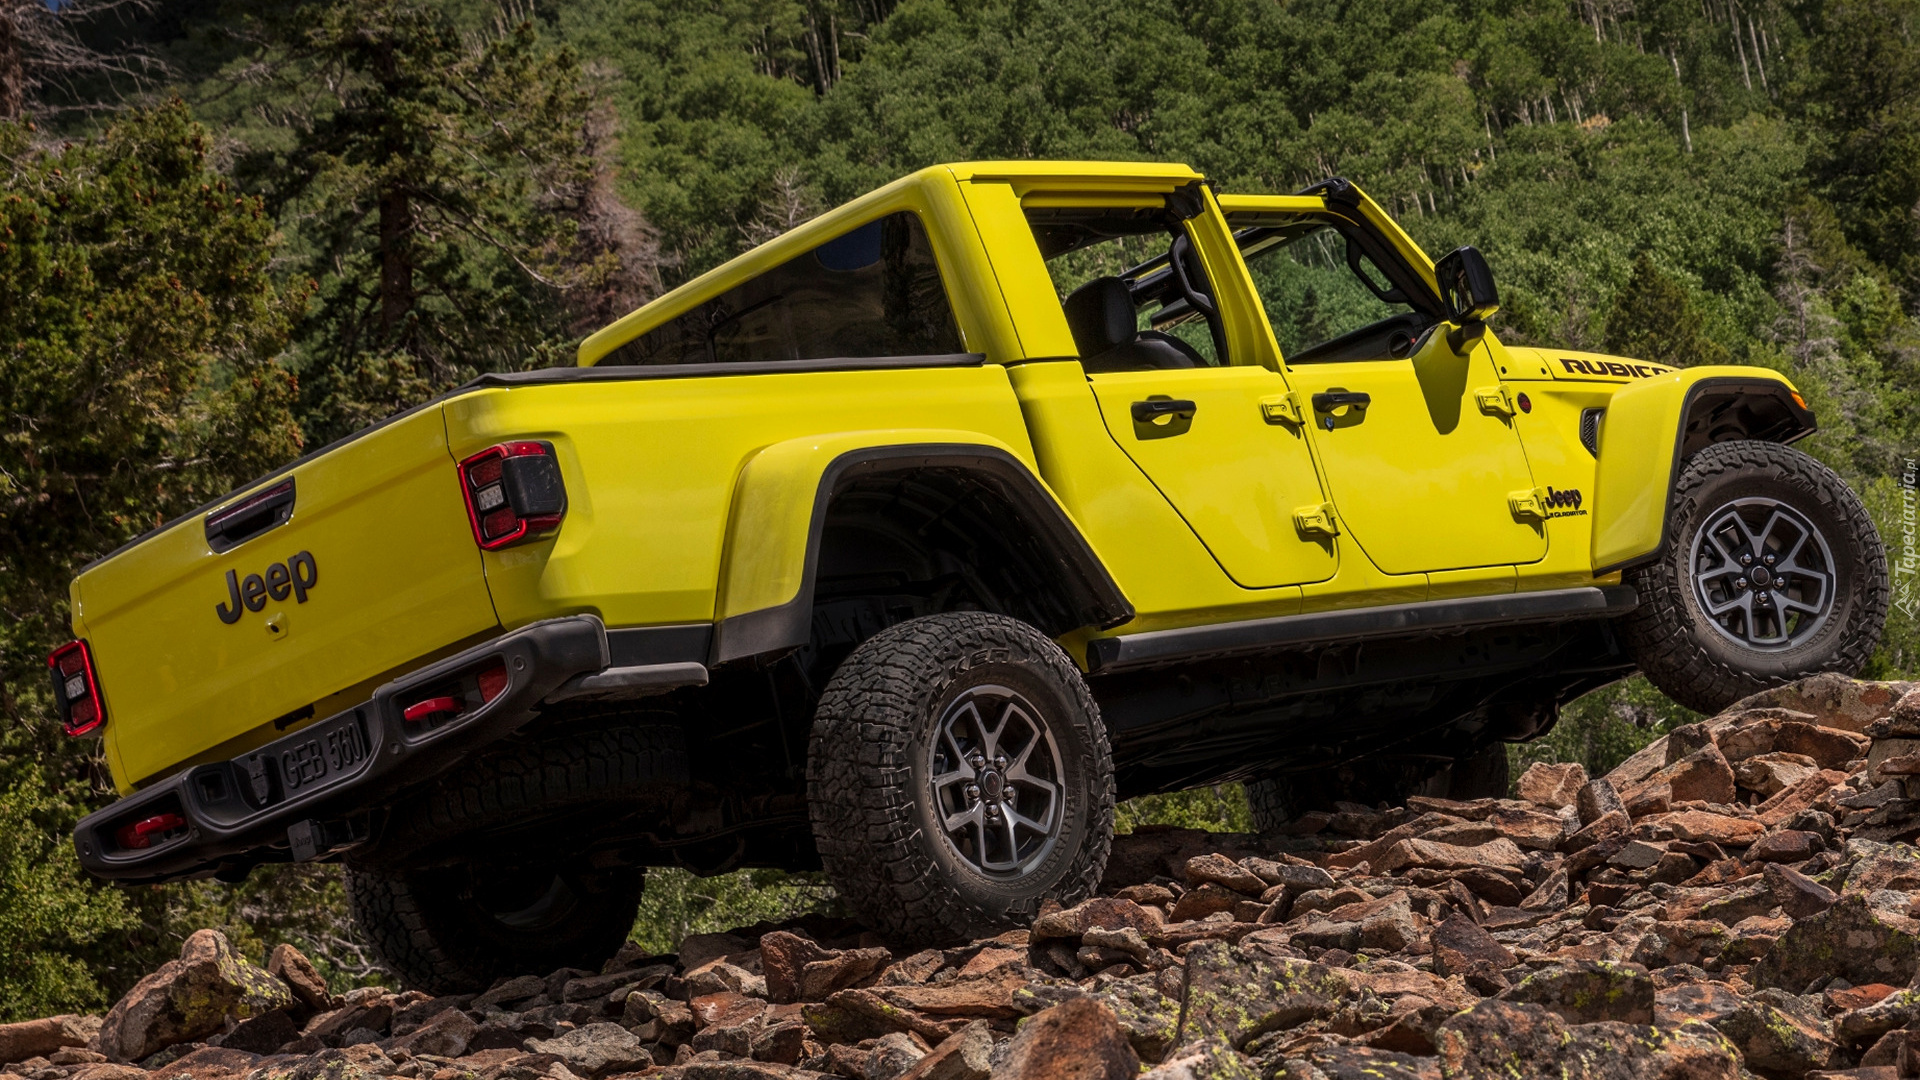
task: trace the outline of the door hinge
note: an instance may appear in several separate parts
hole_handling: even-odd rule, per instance
[[[1296,509],[1293,517],[1298,531],[1304,534],[1318,533],[1330,536],[1337,535],[1340,531],[1335,517],[1333,504],[1328,502]]]
[[[1297,396],[1292,392],[1262,398],[1260,402],[1263,418],[1269,423],[1279,423],[1302,424],[1303,420]]]
[[[1542,520],[1546,520],[1546,492],[1542,489],[1536,488],[1529,490],[1510,492],[1508,498],[1510,509],[1515,518],[1529,517]]]
[[[1479,388],[1474,391],[1477,404],[1484,413],[1512,417],[1516,411],[1505,385]]]

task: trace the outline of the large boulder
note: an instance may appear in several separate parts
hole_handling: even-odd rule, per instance
[[[1911,682],[1862,682],[1834,673],[1824,673],[1791,684],[1762,691],[1733,704],[1725,711],[1732,712],[1763,708],[1783,708],[1811,714],[1822,725],[1853,732],[1866,732],[1870,725],[1891,713],[1899,699],[1918,685]]]
[[[1074,998],[1037,1014],[1021,1024],[991,1076],[996,1080],[1134,1080],[1141,1064],[1111,1011],[1091,998]]]
[[[1783,1080],[1797,1080],[1811,1070],[1830,1067],[1840,1050],[1832,1034],[1831,1024],[1810,1003],[1780,990],[1763,990],[1740,1004],[1732,1013],[1713,1022],[1715,1026],[1738,1047],[1748,1068],[1761,1076]]]
[[[1442,1076],[1464,1078],[1553,1077],[1569,1080],[1734,1080],[1741,1076],[1739,1056],[1731,1045],[1711,1030],[1692,1025],[1669,1031],[1612,1021],[1570,1026],[1545,1008],[1490,999],[1440,1024],[1437,1040]]]
[[[1575,960],[1558,963],[1534,971],[1498,997],[1506,1001],[1543,1006],[1571,1024],[1610,1021],[1647,1025],[1653,1023],[1656,987],[1646,969],[1638,964]]]
[[[36,1057],[43,1057],[65,1047],[80,1047],[88,1045],[99,1028],[98,1019],[69,1015],[0,1024],[0,1064],[20,1062]]]
[[[1190,946],[1186,956],[1186,1005],[1177,1046],[1210,1037],[1219,1037],[1238,1050],[1263,1033],[1330,1016],[1349,991],[1349,981],[1340,971],[1300,959],[1270,959],[1246,954],[1223,942],[1207,941]]]
[[[1777,988],[1798,994],[1818,980],[1837,976],[1857,985],[1872,983],[1904,985],[1912,981],[1920,961],[1920,926],[1912,920],[1871,907],[1866,896],[1845,895],[1829,909],[1798,921],[1754,964],[1750,980],[1756,986]]]
[[[633,1071],[653,1064],[653,1059],[640,1040],[617,1023],[592,1023],[547,1040],[530,1039],[525,1046],[534,1053],[555,1055],[577,1074],[592,1078]]]
[[[224,1029],[229,1019],[236,1021],[292,1005],[295,997],[287,983],[239,957],[223,934],[211,929],[198,931],[186,938],[180,956],[141,980],[111,1008],[95,1040],[93,1049],[117,1061],[140,1060],[170,1045],[201,1039]]]

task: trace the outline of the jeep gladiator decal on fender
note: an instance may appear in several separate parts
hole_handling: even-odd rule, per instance
[[[629,935],[649,867],[822,869],[852,913],[890,942],[966,941],[1029,925],[1046,904],[1079,904],[1104,876],[1116,799],[1243,781],[1260,832],[1344,802],[1397,804],[1437,780],[1457,799],[1506,795],[1506,747],[1551,730],[1559,704],[1636,672],[1699,712],[1815,671],[1858,672],[1886,617],[1885,556],[1857,497],[1792,444],[1815,420],[1782,375],[1760,367],[1682,366],[1501,343],[1493,270],[1470,246],[1430,258],[1370,196],[1340,178],[1288,195],[1225,195],[1179,164],[1020,161],[931,166],[828,212],[676,288],[584,340],[575,367],[494,373],[324,449],[87,567],[71,586],[73,640],[49,661],[66,730],[101,736],[121,799],[82,820],[73,839],[88,872],[127,883],[242,877],[265,862],[338,861],[362,941],[410,989],[465,994],[522,971],[598,969]],[[264,611],[268,633],[206,632],[204,598],[226,626]],[[1300,295],[1374,297],[1333,318]],[[292,613],[318,587],[317,550],[329,553],[328,602]]]

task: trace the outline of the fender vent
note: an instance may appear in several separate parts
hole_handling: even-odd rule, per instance
[[[1597,453],[1601,421],[1605,411],[1605,408],[1589,408],[1582,411],[1579,423],[1579,437],[1581,443],[1591,455],[1597,457]]]

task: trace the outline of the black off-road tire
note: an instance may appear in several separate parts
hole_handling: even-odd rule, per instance
[[[1836,474],[1806,454],[1785,445],[1753,441],[1729,441],[1708,446],[1685,461],[1668,505],[1665,545],[1653,561],[1628,571],[1624,580],[1638,591],[1639,607],[1615,623],[1641,669],[1656,687],[1683,706],[1711,715],[1749,694],[1825,671],[1856,676],[1880,640],[1890,598],[1885,548],[1860,500]],[[1823,537],[1832,557],[1832,608],[1808,638],[1772,650],[1750,647],[1721,632],[1708,617],[1695,587],[1695,538],[1729,506],[1740,499],[1768,499],[1797,513]]]
[[[1112,845],[1113,790],[1110,748],[1099,714],[1078,670],[1060,647],[1026,623],[998,615],[962,612],[931,615],[895,625],[858,646],[829,681],[816,712],[806,767],[813,832],[825,868],[852,912],[879,932],[902,941],[934,943],[972,938],[1029,923],[1047,898],[1071,905],[1093,894]],[[1023,766],[1037,772],[1056,767],[1058,817],[1043,844],[1036,831],[1007,828],[1003,849],[998,834],[961,826],[962,840],[952,840],[942,823],[1003,805],[1021,814],[1034,810],[1034,786],[1023,787],[1007,802],[992,802],[1001,777],[1012,792]],[[1008,766],[969,765],[967,738],[938,739],[940,730],[967,731],[969,705],[981,716],[998,716],[1005,747],[1041,727],[1051,738],[1052,766],[1039,756],[1048,749],[1037,734],[1025,740],[1039,747]],[[946,780],[967,770],[978,782],[969,796],[965,781]],[[1008,870],[990,874],[997,851]],[[1014,817],[994,819],[997,831]],[[962,807],[946,815],[941,805]]]
[[[482,991],[501,976],[550,972],[566,966],[597,970],[625,941],[633,928],[644,883],[644,869],[627,867],[599,871],[578,862],[563,867],[466,864],[409,870],[347,870],[347,894],[358,935],[406,988],[442,995]]]
[[[669,797],[685,785],[688,771],[681,731],[665,717],[608,712],[504,743],[432,780],[394,806],[377,842],[350,855],[346,881],[356,929],[385,967],[410,987],[441,995],[483,989],[501,975],[549,972],[563,966],[597,967],[620,946],[632,928],[645,878],[641,868],[597,869],[566,842],[609,815]]]
[[[513,737],[420,786],[393,807],[376,842],[355,852],[350,861],[367,866],[400,867],[488,853],[517,840],[521,846],[549,850],[568,817],[669,798],[688,783],[689,768],[681,728],[670,714],[606,711],[571,719],[566,728]]]

